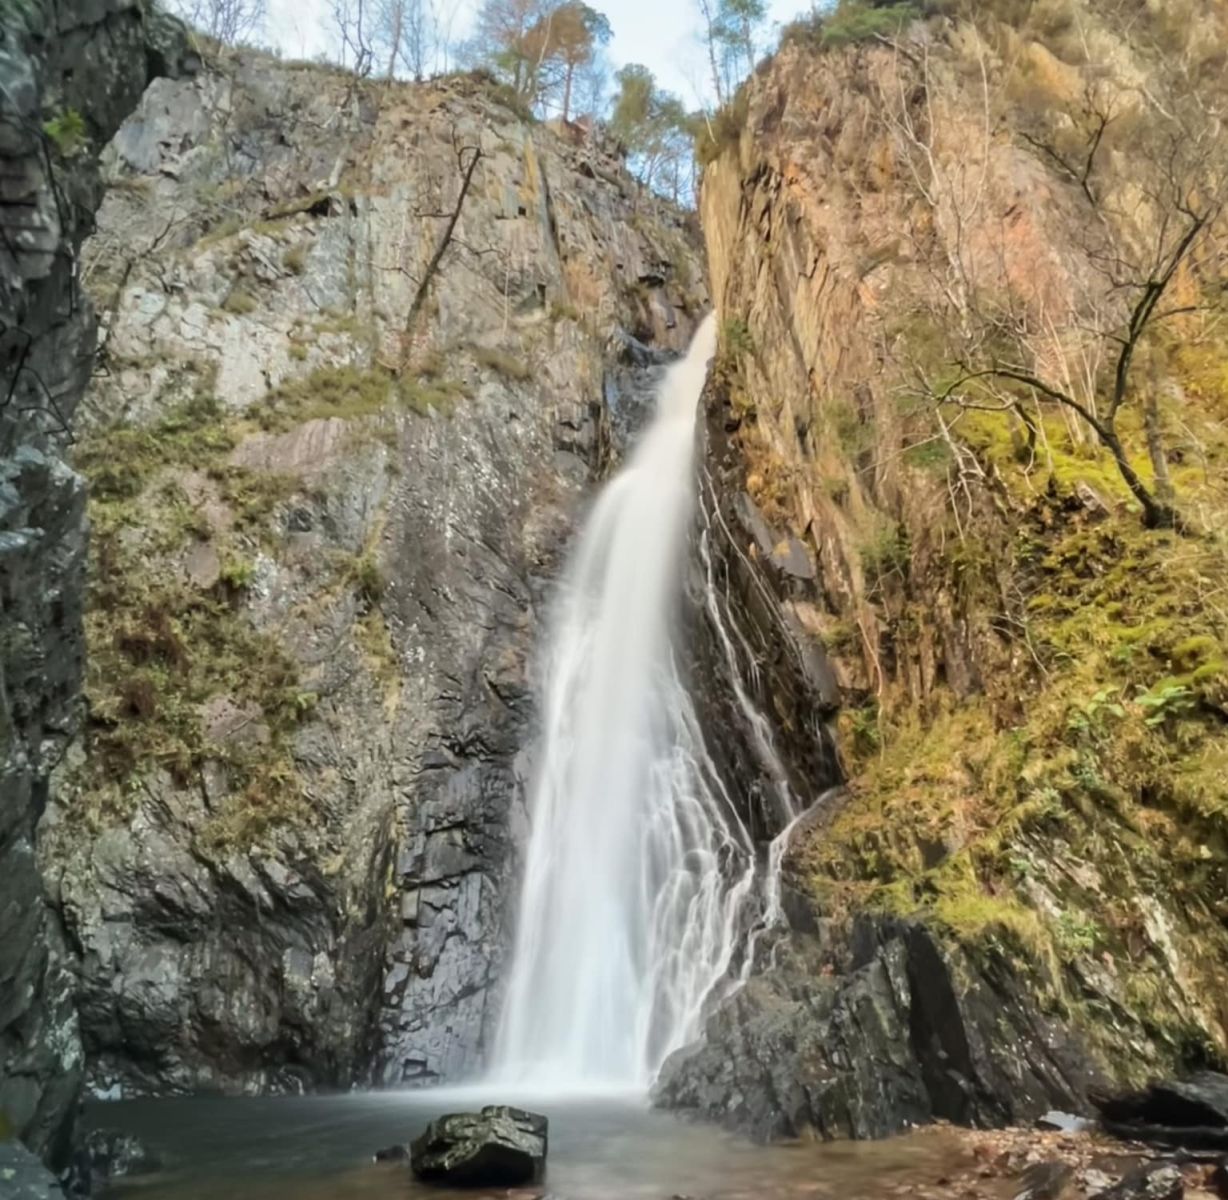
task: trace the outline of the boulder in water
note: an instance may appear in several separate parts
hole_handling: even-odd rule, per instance
[[[421,1180],[459,1186],[511,1187],[540,1182],[545,1170],[548,1123],[546,1117],[508,1106],[486,1106],[478,1113],[465,1113],[445,1115],[432,1122],[411,1147],[411,1164],[414,1174]]]

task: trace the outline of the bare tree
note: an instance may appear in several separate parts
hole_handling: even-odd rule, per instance
[[[191,25],[215,40],[231,45],[247,40],[262,30],[267,13],[266,0],[172,0],[172,6],[176,13]]]
[[[372,0],[331,0],[331,18],[340,60],[343,66],[351,66],[359,76],[367,76],[374,65],[374,53],[372,39]]]
[[[427,0],[377,0],[370,19],[373,53],[377,53],[387,78],[407,74],[420,81],[428,74],[437,56],[438,7]]]
[[[719,9],[714,0],[698,0],[699,11],[704,22],[706,44],[708,52],[711,73],[717,106],[723,106],[726,98],[722,78],[722,73],[718,65],[719,23]]]
[[[967,169],[968,155],[941,158],[935,150],[928,59],[921,60],[920,102],[902,86],[891,119],[903,138],[917,185],[943,234],[927,246],[929,269],[948,310],[938,318],[946,344],[941,364],[917,369],[920,391],[938,406],[1013,414],[1027,429],[1029,448],[1035,445],[1039,426],[1030,412],[1052,407],[1091,432],[1111,457],[1150,528],[1181,526],[1172,488],[1154,388],[1137,386],[1135,367],[1165,322],[1200,307],[1186,294],[1175,300],[1175,280],[1195,269],[1201,252],[1215,252],[1211,235],[1228,201],[1228,145],[1222,116],[1204,107],[1193,91],[1174,86],[1161,101],[1100,78],[1089,85],[1075,111],[1062,114],[1046,128],[1025,133],[1026,143],[1077,188],[1087,219],[1081,227],[1086,268],[1066,311],[1053,314],[1034,296],[1021,294],[1004,271],[985,271],[984,256],[971,249],[973,227],[984,226],[985,166],[978,179]],[[1107,135],[1129,112],[1132,172],[1127,186],[1100,176]],[[1138,472],[1122,439],[1118,418],[1131,404],[1138,407],[1153,471],[1151,484]],[[934,241],[943,244],[941,264],[935,261]],[[981,162],[988,163],[988,131]],[[1071,351],[1082,370],[1071,370]],[[986,81],[986,130],[990,108]]]

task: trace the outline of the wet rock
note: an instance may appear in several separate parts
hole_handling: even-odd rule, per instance
[[[411,1162],[414,1173],[423,1180],[459,1186],[515,1187],[540,1182],[544,1175],[547,1149],[548,1120],[543,1116],[508,1106],[486,1106],[477,1114],[451,1114],[434,1121],[412,1145]]]
[[[135,1136],[111,1130],[100,1129],[91,1131],[87,1137],[84,1150],[93,1192],[100,1191],[115,1179],[155,1171],[162,1166],[160,1159]]]
[[[1195,1148],[1228,1148],[1228,1076],[1214,1072],[1201,1072],[1182,1080],[1153,1083],[1144,1090],[1116,1095],[1095,1094],[1092,1098],[1101,1115],[1102,1123],[1108,1131],[1122,1137],[1159,1144]]]
[[[1095,1194],[1095,1200],[1181,1200],[1185,1193],[1184,1181],[1180,1169],[1172,1164],[1151,1164],[1132,1171],[1108,1189]]]
[[[410,1157],[409,1150],[404,1144],[397,1144],[376,1151],[373,1157],[375,1162],[404,1161]]]
[[[1055,1103],[1073,1105],[1077,1081],[1089,1077],[1090,1067],[1060,1032],[1049,1027],[1006,962],[990,956],[977,961],[946,949],[921,925],[861,917],[836,972],[817,944],[796,937],[780,949],[775,969],[751,981],[709,1019],[703,1044],[679,1052],[664,1064],[654,1095],[658,1103],[723,1121],[762,1139],[794,1136],[811,1129],[824,1136],[881,1137],[936,1118],[970,1125],[1000,1125],[1035,1117]]]
[[[1055,1110],[1050,1110],[1039,1117],[1036,1122],[1037,1128],[1070,1133],[1083,1132],[1094,1127],[1094,1122],[1086,1118]]]
[[[0,1195],[6,1200],[62,1200],[64,1193],[58,1181],[34,1155],[19,1143],[8,1141],[0,1141]]]

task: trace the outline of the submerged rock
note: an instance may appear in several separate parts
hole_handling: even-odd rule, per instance
[[[86,1139],[84,1152],[92,1191],[97,1192],[116,1178],[135,1175],[156,1170],[162,1165],[158,1157],[139,1139],[133,1135],[106,1129],[92,1130]]]
[[[63,1200],[63,1190],[55,1178],[32,1153],[19,1143],[8,1141],[0,1143],[0,1195],[6,1200]]]
[[[462,1186],[518,1186],[541,1181],[545,1168],[548,1122],[544,1116],[507,1106],[486,1106],[478,1113],[449,1114],[431,1123],[411,1147],[411,1164],[415,1175],[423,1180]]]

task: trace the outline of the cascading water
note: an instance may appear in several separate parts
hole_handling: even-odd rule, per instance
[[[695,413],[716,339],[713,316],[696,333],[688,355],[665,373],[653,422],[624,469],[605,487],[579,539],[565,578],[549,644],[541,742],[511,974],[495,1050],[494,1075],[502,1081],[562,1091],[647,1087],[668,1054],[696,1037],[708,998],[730,984],[731,966],[749,931],[779,902],[756,862],[755,848],[707,752],[695,710],[673,659],[671,636],[694,508]]]

